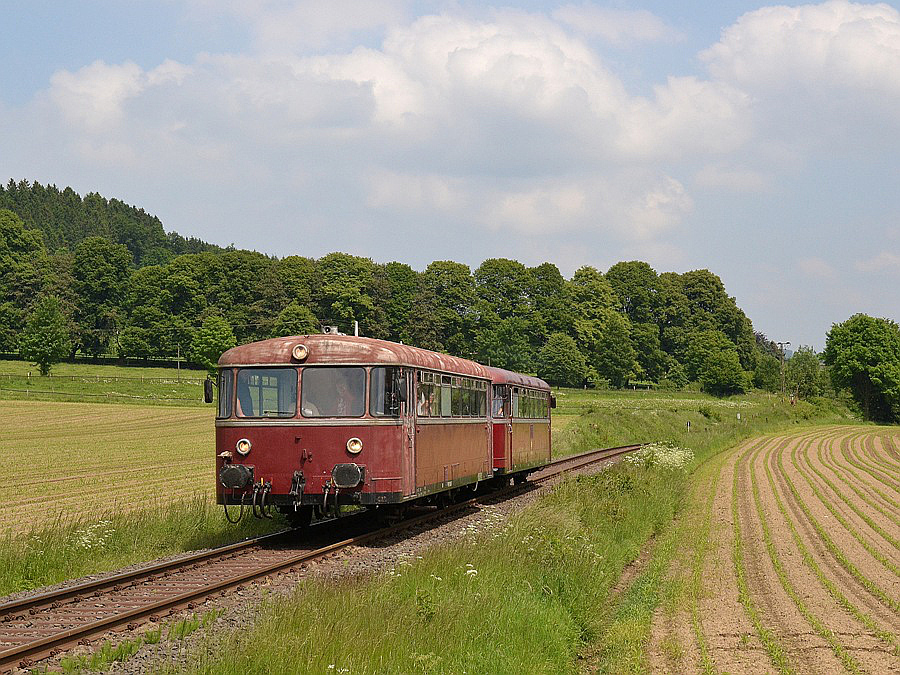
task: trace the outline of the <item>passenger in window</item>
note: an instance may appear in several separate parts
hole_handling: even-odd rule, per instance
[[[238,408],[237,412],[238,416],[248,417],[254,415],[253,403],[249,388],[247,379],[239,377],[238,379],[237,396]]]
[[[338,416],[358,416],[362,408],[361,401],[359,401],[358,392],[352,388],[344,376],[339,375],[335,379],[336,395],[335,408]]]

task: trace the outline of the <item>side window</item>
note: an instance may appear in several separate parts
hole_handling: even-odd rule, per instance
[[[435,407],[435,387],[433,383],[433,374],[428,372],[419,372],[419,378],[417,400],[417,415],[420,417],[430,417],[434,415]]]
[[[449,376],[441,376],[441,393],[440,416],[445,417],[451,417],[452,415],[451,390],[452,378]]]
[[[401,369],[394,367],[373,367],[370,374],[370,391],[369,395],[371,415],[381,417],[389,416],[394,417],[398,416],[400,412],[399,384]]]
[[[233,373],[234,372],[230,369],[220,371],[219,379],[218,396],[219,396],[218,405],[218,418],[229,418],[232,414]]]
[[[463,401],[464,391],[462,387],[463,379],[456,377],[452,377],[451,400],[451,416],[458,417],[463,414]]]

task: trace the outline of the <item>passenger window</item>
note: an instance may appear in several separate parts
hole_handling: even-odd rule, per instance
[[[363,367],[317,367],[313,366],[304,368],[302,374],[301,407],[302,414],[306,417],[362,417],[365,412],[365,385],[366,373]]]

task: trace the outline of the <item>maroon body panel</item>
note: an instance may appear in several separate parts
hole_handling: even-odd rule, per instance
[[[251,442],[253,448],[245,458],[234,452],[231,463],[254,466],[254,481],[270,481],[272,495],[285,495],[289,493],[294,472],[300,469],[305,476],[307,493],[323,494],[326,481],[330,480],[332,468],[338,463],[353,462],[365,467],[364,483],[354,491],[365,493],[388,492],[410,495],[415,492],[414,486],[404,479],[402,467],[404,456],[403,440],[405,436],[402,425],[368,425],[362,424],[331,426],[325,424],[309,425],[251,425],[244,422],[226,426],[216,425],[216,448],[233,449],[238,441],[245,438]],[[347,441],[355,436],[363,442],[363,450],[356,456],[347,451]],[[217,488],[220,503],[227,491],[219,484]],[[217,457],[217,476],[224,463],[224,458]]]
[[[417,427],[416,442],[416,485],[419,490],[431,485],[447,483],[464,479],[470,482],[491,476],[491,440],[488,421],[484,420],[477,424],[465,423],[447,423],[419,420]]]

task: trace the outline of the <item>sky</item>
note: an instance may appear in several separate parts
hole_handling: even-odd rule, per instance
[[[828,329],[858,312],[900,320],[900,3],[761,4],[757,2],[528,2],[497,4],[470,1],[104,0],[65,2],[3,3],[4,38],[0,43],[0,181],[26,179],[120,199],[158,216],[168,231],[269,254],[319,257],[335,250],[424,269],[433,260],[456,260],[476,268],[485,258],[508,257],[533,266],[549,260],[568,277],[583,264],[605,270],[620,260],[644,260],[660,272],[707,268],[718,275],[758,330],[774,340],[823,349]]]

